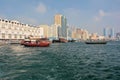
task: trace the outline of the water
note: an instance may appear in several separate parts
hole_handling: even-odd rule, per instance
[[[109,42],[108,44],[104,45],[89,45],[82,43],[61,43],[53,44],[49,47],[44,48],[34,47],[35,48],[20,46],[22,45],[10,45],[0,46],[0,80],[120,80],[120,42]]]

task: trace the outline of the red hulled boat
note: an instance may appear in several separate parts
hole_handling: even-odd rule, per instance
[[[26,47],[48,47],[50,45],[50,41],[49,40],[45,38],[40,38],[42,39],[29,40],[28,39],[21,42],[21,44],[25,46]]]

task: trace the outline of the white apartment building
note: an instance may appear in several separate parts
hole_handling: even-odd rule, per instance
[[[14,40],[18,39],[16,40],[24,39],[29,36],[39,37],[43,36],[43,28],[34,26],[31,26],[27,24],[24,24],[14,20],[11,21],[3,19],[0,19],[0,40],[9,40],[14,39],[12,40],[16,39]]]

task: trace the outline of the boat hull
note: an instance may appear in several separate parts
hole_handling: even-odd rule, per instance
[[[21,41],[21,45],[24,45],[26,47],[48,47],[50,45],[50,41],[46,38],[39,38],[35,39],[26,39]]]
[[[52,43],[67,43],[68,41],[68,40],[63,38],[59,38],[59,40],[53,40]]]
[[[50,42],[42,41],[38,43],[24,43],[24,46],[27,47],[48,47],[50,44]]]
[[[107,44],[107,41],[87,41],[84,43],[89,44]]]
[[[87,44],[107,44],[107,42],[84,42]]]

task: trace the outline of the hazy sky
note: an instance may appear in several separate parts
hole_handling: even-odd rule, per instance
[[[113,28],[115,29],[115,32],[120,32],[120,0],[0,0],[0,18],[4,19],[13,20],[17,20],[23,23],[26,23],[36,25],[46,24],[51,25],[54,23],[54,15],[58,13],[61,14],[65,15],[68,21],[68,25],[75,26],[85,29],[86,29],[90,32],[97,32],[101,34],[102,34],[103,29],[104,27]]]

